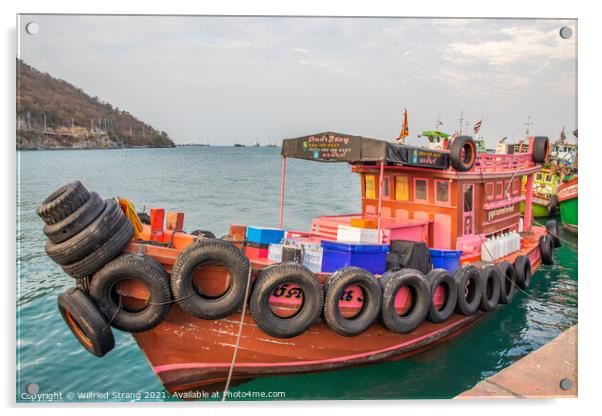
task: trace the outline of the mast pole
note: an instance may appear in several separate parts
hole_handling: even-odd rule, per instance
[[[381,218],[382,198],[383,183],[384,173],[384,160],[380,162],[379,188],[378,191],[378,218],[377,222],[378,234],[378,240],[381,245],[383,241],[382,226]]]
[[[282,162],[281,184],[280,201],[279,221],[279,225],[280,229],[283,229],[283,218],[284,198],[285,186],[286,164],[286,157],[283,157]]]

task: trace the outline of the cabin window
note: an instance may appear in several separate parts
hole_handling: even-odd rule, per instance
[[[395,176],[395,200],[407,201],[409,198],[409,194],[408,177],[406,176]]]
[[[464,212],[472,212],[473,210],[473,186],[472,184],[470,185],[464,185]]]
[[[427,201],[428,199],[428,183],[426,179],[415,179],[414,184],[414,200],[417,201]]]
[[[551,183],[552,179],[552,175],[548,174],[546,174],[545,179],[546,182]]]
[[[449,191],[450,183],[447,181],[435,181],[436,187],[436,191],[435,198],[437,203],[445,204],[449,204]]]
[[[494,189],[494,185],[492,182],[488,182],[485,186],[486,194],[488,200],[492,200],[495,198]]]
[[[496,182],[495,187],[495,197],[497,198],[501,198],[503,195],[504,191],[503,186],[503,182]]]
[[[541,173],[537,173],[535,177],[535,181],[541,182],[542,178],[542,174]]]
[[[376,186],[375,188],[376,181],[376,177],[373,175],[366,175],[365,178],[365,197],[369,199],[376,199]]]
[[[390,179],[388,176],[384,176],[386,177],[383,177],[383,188],[382,190],[384,199],[389,199],[390,195]]]

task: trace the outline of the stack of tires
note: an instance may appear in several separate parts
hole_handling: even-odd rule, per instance
[[[170,303],[169,276],[152,258],[142,256],[120,255],[135,233],[132,224],[123,212],[116,199],[102,199],[97,193],[88,191],[78,180],[58,189],[42,202],[36,211],[45,223],[43,231],[48,239],[45,249],[49,257],[60,266],[67,274],[76,279],[77,285],[60,295],[58,299],[59,310],[67,325],[84,348],[96,356],[103,356],[115,346],[111,326],[126,330],[144,330],[158,324],[167,312],[164,305],[156,306],[154,301]],[[126,277],[148,282],[151,304],[139,309],[133,314],[128,314],[113,295],[116,283]]]

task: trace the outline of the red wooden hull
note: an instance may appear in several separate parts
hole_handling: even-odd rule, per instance
[[[374,323],[365,333],[354,337],[346,337],[336,334],[322,321],[303,334],[289,339],[273,338],[262,331],[247,312],[244,321],[241,339],[232,378],[233,384],[260,377],[332,370],[405,358],[460,334],[487,314],[479,312],[469,318],[455,314],[444,323],[434,324],[426,321],[411,333],[401,335],[390,332],[378,323]],[[192,317],[174,305],[165,321],[152,330],[134,336],[156,374],[169,392],[212,391],[223,389],[230,368],[239,329],[240,312],[219,320],[203,320]],[[533,227],[533,233],[524,238],[521,251],[499,260],[513,261],[516,256],[523,254],[529,255],[535,271],[541,263],[537,240],[546,230],[542,227]],[[137,298],[135,287],[123,287],[122,293]],[[171,266],[166,258],[154,253],[170,272]],[[127,251],[138,251],[139,247],[132,243]],[[166,250],[149,247],[149,250]]]

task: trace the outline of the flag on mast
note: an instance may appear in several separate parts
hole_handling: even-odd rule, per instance
[[[476,123],[475,122],[474,129],[474,134],[477,135],[480,129],[482,123],[482,119],[480,120]]]
[[[402,129],[397,140],[398,141],[405,141],[405,138],[409,136],[409,132],[408,119],[407,109],[404,109],[404,119]]]

